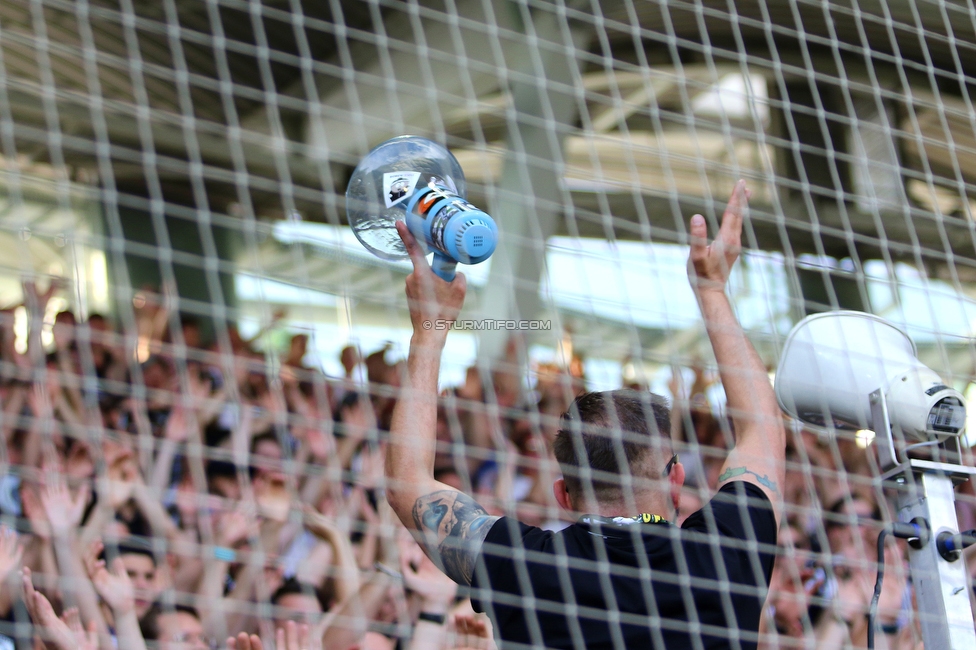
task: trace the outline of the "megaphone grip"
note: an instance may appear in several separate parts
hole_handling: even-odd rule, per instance
[[[448,257],[435,252],[431,267],[434,273],[439,277],[447,282],[452,282],[456,274],[456,266],[457,262]]]

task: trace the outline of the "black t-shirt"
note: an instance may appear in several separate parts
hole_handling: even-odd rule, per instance
[[[581,522],[555,533],[524,525],[508,517],[499,519],[489,532],[473,576],[473,603],[476,611],[489,613],[501,648],[508,650],[545,647],[584,650],[639,648],[714,650],[728,648],[755,650],[757,629],[774,560],[777,529],[769,498],[755,485],[740,480],[727,483],[703,509],[691,515],[680,528],[670,524],[596,525]]]

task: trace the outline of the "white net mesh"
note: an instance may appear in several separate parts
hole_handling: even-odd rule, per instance
[[[728,292],[741,326],[772,376],[791,326],[810,314],[844,308],[878,314],[911,335],[920,360],[950,389],[975,396],[976,126],[971,98],[976,18],[971,2],[677,2],[546,0],[120,1],[11,0],[0,5],[0,422],[5,442],[0,463],[0,648],[32,646],[34,636],[57,648],[205,647],[239,632],[258,634],[269,647],[286,620],[304,621],[323,648],[635,647],[865,647],[881,526],[898,519],[897,491],[878,482],[884,467],[870,420],[847,432],[786,420],[785,462],[777,461],[777,438],[766,439],[779,479],[729,455],[761,416],[762,391],[736,403],[719,378],[756,376],[728,355],[718,360],[687,276],[690,216],[700,211],[714,236],[737,179],[745,179],[752,195]],[[404,412],[411,327],[403,285],[412,266],[370,256],[348,228],[344,192],[353,169],[376,144],[407,132],[444,143],[465,169],[469,200],[495,217],[501,239],[490,261],[464,268],[468,289],[460,326],[446,338],[435,424],[410,439],[436,438],[432,479],[470,494],[489,516],[507,516],[490,531],[472,588],[458,589],[426,560],[388,505],[383,466],[397,403]],[[943,619],[918,606],[923,569],[908,578],[908,546],[889,544],[875,647],[912,648]],[[667,519],[698,521],[699,537],[674,525],[592,536],[554,497],[558,431],[577,435],[562,449],[581,465],[571,504],[584,514],[633,515],[656,503]],[[583,391],[640,390],[637,406],[588,419],[570,405]],[[779,535],[757,488],[696,514],[731,476],[766,485],[783,505]],[[673,431],[636,451],[627,436],[653,427],[648,390],[672,404]],[[644,462],[663,468],[673,450],[681,458],[674,513],[668,477],[642,484]],[[974,485],[967,478],[956,488],[957,529],[976,528]],[[580,442],[593,426],[613,441],[599,460]],[[953,563],[968,612],[971,560]],[[648,548],[626,558],[620,548],[641,540]],[[93,641],[76,630],[92,623]]]

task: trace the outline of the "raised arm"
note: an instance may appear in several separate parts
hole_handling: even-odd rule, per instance
[[[59,473],[54,481],[45,487],[41,494],[41,503],[51,529],[51,537],[59,569],[62,589],[76,604],[84,620],[95,623],[97,631],[103,645],[109,641],[108,629],[98,604],[98,596],[87,574],[76,546],[76,531],[88,501],[90,487],[84,482],[80,491],[73,497],[69,491],[63,475]]]
[[[475,562],[489,530],[498,517],[492,517],[471,497],[433,478],[435,448],[439,366],[448,331],[446,324],[454,322],[463,304],[466,288],[465,276],[458,274],[453,282],[447,283],[433,274],[418,244],[402,222],[396,225],[413,262],[414,272],[406,279],[406,290],[413,329],[407,365],[408,375],[393,414],[386,460],[387,496],[390,505],[407,528],[415,532],[425,552],[449,577],[461,584],[470,584]]]
[[[720,230],[715,241],[708,245],[706,221],[701,215],[692,216],[690,229],[692,239],[689,263],[689,277],[699,303],[708,334],[717,362],[735,428],[736,443],[723,466],[719,479],[719,485],[735,480],[747,481],[760,487],[772,502],[778,525],[781,514],[781,489],[785,476],[785,433],[781,413],[765,366],[736,319],[725,290],[730,271],[740,253],[743,216],[747,209],[749,193],[741,179],[737,184],[722,219]]]
[[[100,597],[112,610],[116,637],[119,647],[128,650],[146,650],[146,644],[141,631],[135,607],[135,597],[134,588],[121,558],[115,558],[110,571],[106,566],[106,562],[98,559],[105,546],[97,540],[87,551],[85,565],[91,581]]]

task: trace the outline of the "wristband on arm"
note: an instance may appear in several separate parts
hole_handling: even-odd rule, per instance
[[[213,550],[213,555],[215,559],[225,562],[233,562],[236,558],[236,552],[232,549],[220,546],[216,546]]]
[[[422,611],[419,615],[418,621],[425,621],[433,623],[440,625],[444,624],[446,620],[446,616],[443,614],[434,614]]]

